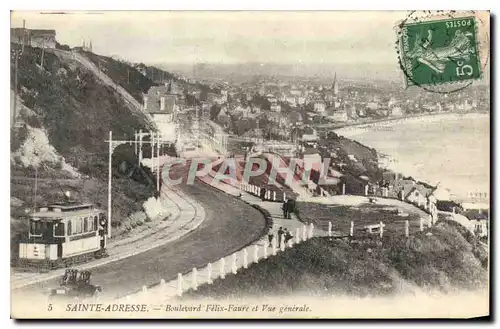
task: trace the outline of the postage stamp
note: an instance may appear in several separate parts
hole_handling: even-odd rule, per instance
[[[406,86],[415,85],[419,86],[444,84],[479,79],[481,75],[481,68],[476,37],[476,21],[474,16],[469,17],[445,18],[421,22],[403,23],[399,43],[401,64],[405,74]]]

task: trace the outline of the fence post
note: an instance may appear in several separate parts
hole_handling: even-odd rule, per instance
[[[197,270],[198,269],[194,268],[192,270],[192,286],[193,290],[195,290],[196,291],[198,286],[197,279]]]
[[[276,201],[276,191],[273,191],[273,201]]]
[[[207,273],[208,271],[207,277],[208,275],[207,282],[208,284],[212,284],[213,283],[212,278],[212,263],[208,263],[207,266]]]
[[[292,238],[288,240],[288,246],[289,248],[293,247],[293,238]]]
[[[272,242],[272,254],[275,255],[277,254],[277,236],[274,236]]]
[[[346,193],[346,187],[345,182],[342,186],[342,194],[345,195]]]
[[[284,234],[283,234],[280,239],[280,250],[283,251],[284,251],[286,246],[285,242],[285,238]]]
[[[383,237],[384,229],[383,223],[381,220],[380,225],[380,238],[381,238]]]
[[[177,280],[177,294],[178,296],[182,296],[183,292],[183,281],[182,274],[180,273],[178,273]]]
[[[143,285],[142,288],[142,293],[147,293],[148,290],[146,285]]]
[[[236,253],[233,253],[232,256],[232,272],[233,274],[237,274],[237,270],[236,257]]]
[[[423,218],[421,216],[420,219],[420,231],[423,232],[424,228],[423,222]]]
[[[165,289],[165,280],[162,278],[160,282],[160,286],[162,290]]]
[[[296,234],[295,239],[296,237],[296,242],[297,244],[300,243],[301,239],[300,241],[300,229],[298,226],[296,229]]]
[[[261,188],[259,187],[257,187],[257,194],[260,198],[261,191]]]
[[[307,229],[305,224],[303,224],[302,229],[302,241],[306,241],[307,239]]]
[[[272,191],[268,190],[266,192],[266,200],[270,200],[270,196],[271,192]]]
[[[328,236],[331,237],[332,235],[332,223],[333,222],[329,221],[328,230]]]
[[[220,260],[220,276],[223,280],[225,277],[225,260],[226,259],[222,258]]]
[[[433,223],[432,217],[429,213],[428,227],[431,228],[432,226],[432,221]]]
[[[368,194],[368,185],[365,185],[365,196],[369,195]]]
[[[268,255],[268,245],[266,240],[263,247],[263,255],[264,259],[267,259]]]
[[[286,194],[287,193],[283,192],[283,200],[286,201],[287,199],[286,198]]]
[[[254,262],[257,263],[258,263],[258,257],[259,247],[256,243],[256,245],[254,245]],[[264,243],[267,244],[267,242]]]
[[[243,268],[248,268],[248,253],[246,247],[243,251]]]
[[[405,222],[405,236],[408,237],[409,237],[409,222],[407,219]]]
[[[310,223],[309,228],[309,232],[308,237],[310,240],[313,236],[314,230],[314,224],[312,223]]]
[[[354,223],[355,222],[351,221],[350,226],[350,237],[353,237],[354,229]]]

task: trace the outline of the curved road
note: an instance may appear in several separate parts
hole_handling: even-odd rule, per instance
[[[162,246],[131,257],[92,269],[92,283],[103,287],[103,297],[112,298],[136,292],[144,285],[148,286],[159,283],[162,278],[167,282],[176,278],[178,273],[184,273],[189,271],[194,267],[200,267],[205,265],[209,262],[213,262],[238,250],[257,239],[261,236],[265,227],[265,219],[261,213],[244,202],[212,188],[196,180],[195,185],[178,185],[184,192],[201,204],[205,211],[206,218],[199,228],[177,240]],[[38,297],[49,288],[57,287],[59,278],[27,286],[13,291],[12,295],[23,294]],[[176,178],[180,175],[185,176],[186,166],[177,166],[171,173],[171,178]]]

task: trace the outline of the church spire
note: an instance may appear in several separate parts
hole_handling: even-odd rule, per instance
[[[336,72],[335,71],[334,80],[332,86],[332,88],[334,95],[338,95],[338,85],[336,76]]]
[[[89,47],[89,51],[92,52],[92,42],[90,39]]]

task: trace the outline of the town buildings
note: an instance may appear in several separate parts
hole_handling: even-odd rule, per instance
[[[51,29],[37,29],[15,28],[11,28],[11,42],[21,45],[43,48],[56,48],[56,31]]]

